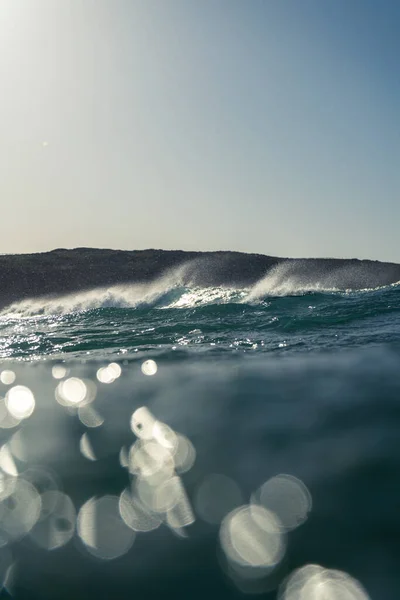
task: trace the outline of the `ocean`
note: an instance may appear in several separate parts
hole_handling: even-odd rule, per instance
[[[392,600],[400,597],[400,284],[358,290],[316,282],[310,285],[267,278],[252,286],[182,286],[163,278],[148,284],[123,285],[63,296],[28,299],[4,307],[0,315],[0,582],[3,597],[44,600],[57,598],[216,599],[255,597],[286,600]]]

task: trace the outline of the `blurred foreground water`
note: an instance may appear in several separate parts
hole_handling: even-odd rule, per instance
[[[29,363],[9,361],[1,366],[0,404],[0,576],[4,594],[23,599],[86,598],[239,598],[251,593],[288,600],[389,600],[400,596],[399,552],[400,536],[400,442],[400,353],[395,344],[378,344],[343,350],[277,355],[220,354],[207,361],[194,354],[188,361],[167,355],[121,359],[109,369],[105,360],[38,361]],[[320,565],[330,572],[308,566],[287,583],[288,576],[305,565]]]

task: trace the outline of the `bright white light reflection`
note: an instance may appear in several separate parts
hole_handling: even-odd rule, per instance
[[[116,558],[124,554],[129,550],[133,543],[136,535],[134,531],[125,524],[120,515],[119,508],[119,498],[116,496],[107,495],[100,498],[92,498],[82,506],[79,512],[77,522],[77,528],[78,534],[89,553],[100,559],[109,560]]]
[[[81,438],[80,441],[80,445],[79,443],[80,450],[83,456],[89,460],[94,461],[98,460],[95,454],[91,443],[87,433],[84,433]]]
[[[102,383],[107,384],[114,383],[115,379],[112,373],[108,371],[107,367],[103,367],[99,369],[98,370],[96,374],[97,379]]]
[[[0,380],[3,384],[8,385],[9,385],[13,384],[16,378],[16,377],[15,373],[11,370],[5,370],[0,373]]]
[[[8,446],[8,444],[4,444],[0,450],[0,468],[6,473],[14,477],[18,477],[18,471],[14,459]]]
[[[138,498],[133,495],[128,487],[120,494],[119,507],[120,513],[122,518],[128,527],[135,531],[140,531],[145,532],[153,530],[157,528],[161,525],[161,518],[157,515],[146,509],[145,505],[142,505]]]
[[[20,419],[17,419],[10,414],[8,410],[4,399],[0,397],[0,429],[10,429],[15,427],[20,424]]]
[[[277,517],[271,512],[260,506],[253,506],[245,505],[229,513],[222,522],[220,530],[220,542],[227,558],[231,563],[246,567],[274,567],[279,563],[283,556],[285,549],[285,539],[281,531],[281,525]]]
[[[219,524],[226,514],[242,504],[243,500],[241,491],[236,483],[225,475],[219,474],[211,474],[206,476],[198,488],[196,493],[194,502],[196,511],[202,520],[211,524]]]
[[[8,410],[13,418],[20,420],[25,419],[31,416],[35,408],[35,399],[31,390],[25,386],[17,385],[8,390],[5,401]]]
[[[158,369],[157,363],[153,360],[149,359],[142,363],[141,368],[143,374],[148,376],[152,376],[155,375]]]
[[[176,504],[167,511],[167,522],[170,527],[176,530],[179,530],[184,527],[191,525],[195,521],[195,517],[189,500],[185,490],[182,485],[182,492]]]
[[[113,383],[121,374],[122,370],[119,364],[115,363],[110,363],[108,366],[98,369],[96,375],[97,379],[102,383],[107,384]]]
[[[191,505],[180,477],[176,475],[176,471],[184,472],[190,469],[194,463],[196,454],[193,446],[189,440],[184,436],[177,434],[167,425],[157,420],[146,407],[141,407],[134,412],[131,418],[131,429],[139,438],[136,443],[132,445],[127,456],[124,447],[120,453],[120,464],[129,468],[130,473],[138,476],[130,492],[126,491],[121,495],[120,504],[121,515],[127,524],[135,530],[158,526],[160,519],[157,515],[162,515],[171,529],[180,536],[186,537],[183,528],[193,523],[195,519]]]
[[[281,586],[279,596],[280,600],[369,600],[369,596],[359,582],[346,573],[341,571],[326,569],[318,565],[306,565],[292,573]]]
[[[138,440],[135,444],[131,446],[129,454],[129,469],[132,474],[136,474],[148,478],[157,475],[156,480],[163,479],[172,475],[174,470],[174,464],[171,455],[168,450],[156,442],[151,440],[147,441]]]
[[[132,490],[133,495],[138,498],[140,502],[146,509],[148,511],[156,513],[159,502],[157,502],[157,497],[158,485],[163,484],[165,480],[168,481],[170,477],[169,473],[168,476],[159,484],[158,483],[154,484],[147,478],[137,478]]]
[[[67,370],[64,366],[60,365],[54,365],[52,369],[52,375],[54,379],[61,379],[66,376],[67,372]]]
[[[131,417],[130,425],[133,432],[138,437],[142,439],[149,439],[153,438],[154,431],[154,427],[156,423],[156,419],[149,410],[145,407],[141,407],[134,412]]]
[[[160,513],[165,513],[177,505],[185,495],[185,491],[181,479],[177,476],[173,476],[154,488],[153,503],[153,511]]]
[[[160,421],[155,421],[153,428],[153,436],[156,441],[162,446],[166,448],[171,451],[175,451],[178,443],[177,435],[176,434],[171,427]]]
[[[176,471],[179,473],[184,473],[190,470],[193,466],[195,462],[196,458],[196,451],[193,445],[189,439],[185,436],[181,434],[177,434],[177,445],[175,449],[173,457]]]
[[[96,393],[96,387],[94,383],[90,381],[85,381],[76,377],[72,377],[60,382],[57,387],[55,393],[57,401],[63,406],[68,407],[76,407],[85,405],[94,400]]]
[[[12,494],[16,486],[16,482],[18,481],[17,477],[8,474],[0,470],[0,502]],[[1,510],[0,513],[1,515]]]
[[[281,474],[272,478],[265,483],[252,496],[252,503],[261,505],[275,513],[279,518],[285,530],[293,530],[304,522],[307,518],[312,506],[312,500],[310,492],[302,481],[293,476],[285,474]]]
[[[121,366],[117,363],[113,362],[108,365],[108,370],[112,373],[113,373],[115,379],[121,376],[122,370]]]
[[[129,468],[129,452],[125,446],[124,446],[120,448],[119,457],[119,462],[122,468]]]
[[[293,571],[282,583],[279,588],[278,598],[281,600],[300,600],[301,596],[302,590],[306,582],[316,574],[320,573],[323,569],[320,565],[310,564]]]

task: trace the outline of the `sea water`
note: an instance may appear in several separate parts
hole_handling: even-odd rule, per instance
[[[0,436],[0,580],[5,597],[42,599],[67,598],[244,598],[250,594],[289,600],[340,600],[391,599],[400,597],[400,442],[400,287],[396,285],[355,291],[315,284],[310,286],[266,279],[252,288],[184,287],[165,279],[145,285],[122,286],[65,296],[26,300],[4,308],[0,316]]]

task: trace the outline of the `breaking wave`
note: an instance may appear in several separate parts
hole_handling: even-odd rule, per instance
[[[41,297],[18,301],[7,307],[0,313],[0,317],[22,318],[35,316],[81,312],[104,308],[137,309],[170,309],[193,308],[206,305],[219,304],[258,304],[272,297],[299,296],[312,293],[335,294],[369,292],[398,286],[400,282],[373,287],[365,285],[365,274],[361,267],[347,266],[324,272],[317,268],[311,269],[308,261],[288,261],[271,269],[266,276],[250,287],[209,286],[205,287],[194,284],[187,280],[187,268],[179,268],[150,283],[120,285],[89,290],[66,295]]]
[[[368,292],[398,286],[400,282],[396,282],[388,285],[371,285],[366,269],[359,266],[345,266],[324,272],[319,269],[311,269],[308,261],[288,261],[271,269],[269,273],[253,286],[247,298],[249,302],[259,300],[269,296],[285,296],[304,295],[310,293],[339,293]]]

